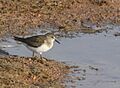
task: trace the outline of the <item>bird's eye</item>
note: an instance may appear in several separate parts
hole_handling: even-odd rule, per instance
[[[54,36],[52,36],[50,37],[54,39]]]

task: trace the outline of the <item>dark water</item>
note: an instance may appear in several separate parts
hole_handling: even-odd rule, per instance
[[[80,33],[81,37],[77,37],[72,39],[66,38],[61,38],[61,44],[59,44],[55,43],[54,47],[49,51],[43,54],[43,56],[60,61],[64,61],[68,64],[81,66],[79,67],[86,70],[84,77],[85,77],[85,80],[73,80],[77,82],[73,83],[68,83],[68,88],[72,88],[71,85],[73,86],[77,86],[74,88],[120,88],[120,39],[119,35],[118,37],[113,36],[113,32],[111,31],[110,31],[106,34],[107,33],[93,34],[87,34],[83,35],[81,34]],[[28,56],[32,55],[32,52],[30,51],[25,47],[22,44],[18,45],[14,40],[10,39],[7,39],[12,42],[11,45],[14,45],[14,47],[9,48],[5,48],[3,49],[10,53],[9,54],[24,56]],[[70,74],[72,75],[81,77],[81,73]],[[118,27],[113,27],[114,31],[116,30],[118,31],[120,30],[120,26]],[[98,70],[93,69],[90,67],[97,68]],[[5,45],[4,42],[3,44]],[[6,44],[7,46],[7,43]]]

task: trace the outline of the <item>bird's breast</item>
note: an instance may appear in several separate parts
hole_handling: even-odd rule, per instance
[[[40,46],[37,48],[37,52],[45,52],[52,48],[53,47],[53,43],[49,44],[51,45],[44,44]]]

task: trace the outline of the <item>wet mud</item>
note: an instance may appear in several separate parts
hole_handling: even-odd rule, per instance
[[[37,57],[27,57],[11,56],[1,56],[0,59],[0,87],[3,88],[35,88],[48,88],[52,87],[55,88],[64,88],[64,87],[61,82],[61,81],[65,76],[65,75],[69,73],[70,71],[69,72],[70,67],[64,64],[53,60],[49,60],[45,58],[42,59]]]
[[[56,29],[56,28],[60,31],[64,31],[62,32],[69,31],[76,31],[78,30],[83,31],[81,30],[85,28],[82,28],[83,23],[89,22],[95,24],[97,24],[97,26],[101,26],[101,24],[110,23],[115,23],[119,24],[120,22],[120,8],[119,10],[120,1],[118,0],[60,0],[62,1],[56,0],[29,0],[23,1],[25,0],[9,0],[11,1],[5,0],[1,0],[0,3],[0,35],[8,34],[15,35],[15,34],[24,35],[30,33],[29,29],[42,28],[48,29],[48,25],[54,29]]]

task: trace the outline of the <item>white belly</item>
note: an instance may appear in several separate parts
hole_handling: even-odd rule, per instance
[[[40,53],[45,52],[52,48],[53,47],[53,43],[49,46],[45,44],[44,44],[37,48],[32,47],[28,46],[26,47],[29,49],[37,53]]]

